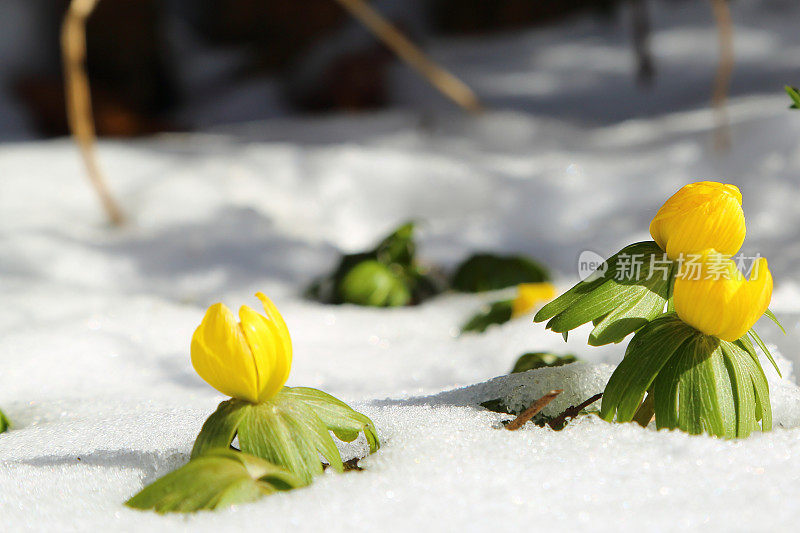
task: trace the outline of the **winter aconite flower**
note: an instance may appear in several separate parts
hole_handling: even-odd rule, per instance
[[[512,317],[518,317],[528,313],[541,303],[546,302],[554,298],[556,294],[556,288],[551,284],[543,281],[539,283],[524,283],[517,286],[517,294],[512,303]]]
[[[736,186],[709,181],[687,184],[667,200],[657,213],[650,225],[650,233],[654,240],[667,254],[670,259],[676,260],[683,254],[695,253],[712,248],[723,254],[731,256],[737,252],[744,241],[746,232],[741,193]]]
[[[214,388],[226,395],[253,403],[260,403],[273,397],[281,390],[289,375],[292,358],[292,344],[286,324],[274,304],[261,292],[256,294],[263,304],[265,316],[244,305],[239,309],[239,322],[227,306],[221,303],[214,304],[207,311],[203,320],[194,333],[191,343],[191,362],[197,373]]]
[[[683,265],[680,273],[676,276],[673,294],[675,309],[681,320],[702,332],[730,342],[736,341],[744,335],[766,311],[770,301],[773,287],[773,281],[766,259],[761,258],[755,263],[749,281],[740,273],[733,261],[714,250],[705,250],[700,256],[699,268],[690,268],[688,263]]]

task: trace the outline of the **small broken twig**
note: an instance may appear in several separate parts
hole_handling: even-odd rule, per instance
[[[529,421],[554,399],[564,391],[560,389],[558,390],[552,390],[534,402],[533,404],[505,426],[506,429],[511,431],[516,430],[523,426],[525,423]]]
[[[96,136],[91,100],[89,80],[86,71],[86,22],[96,6],[99,0],[72,0],[63,21],[61,39],[64,68],[66,101],[67,113],[70,130],[80,150],[88,176],[113,224],[120,225],[124,220],[122,212],[110,192],[99,166],[95,150]]]
[[[584,409],[601,398],[602,398],[603,393],[599,393],[575,406],[571,406],[559,415],[546,423],[548,426],[557,431],[562,429],[566,424],[567,420],[576,417]]]
[[[336,0],[388,47],[410,66],[416,70],[444,95],[469,112],[477,114],[483,111],[483,107],[477,96],[464,82],[435,62],[376,10],[363,0]]]

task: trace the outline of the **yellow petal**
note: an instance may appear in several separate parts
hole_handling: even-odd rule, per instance
[[[226,395],[255,403],[258,399],[259,385],[259,377],[254,358],[238,323],[235,317],[225,305],[218,303],[210,307],[200,325],[194,332],[191,343],[191,362],[197,373],[214,388]]]
[[[723,255],[713,250],[707,250],[700,254],[699,270],[689,269],[685,263],[676,278],[673,295],[676,313],[683,321],[702,332],[731,342],[737,340],[745,334],[766,311],[771,297],[773,282],[766,259],[760,259],[755,265],[750,280],[746,280],[736,267],[735,263]]]
[[[291,369],[293,351],[292,344],[288,329],[284,320],[272,301],[260,292],[255,295],[262,302],[266,316],[265,322],[275,340],[275,362],[271,374],[262,386],[261,399],[273,396],[278,393],[287,380]]]
[[[686,185],[673,195],[659,210],[650,225],[650,233],[657,244],[674,260],[685,254],[696,253],[706,249],[714,249],[726,255],[733,255],[738,251],[744,241],[746,230],[744,215],[741,206],[742,198],[739,189],[733,185],[707,181]]]
[[[543,282],[541,283],[527,283],[518,285],[518,290],[516,298],[512,301],[512,317],[517,317],[525,314],[531,311],[539,304],[550,300],[556,296],[556,288],[550,283]]]

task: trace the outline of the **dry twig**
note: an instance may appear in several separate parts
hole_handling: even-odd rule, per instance
[[[523,426],[525,423],[529,421],[554,399],[564,391],[560,389],[558,390],[552,390],[534,402],[533,404],[505,426],[506,429],[511,431],[516,430]]]
[[[651,28],[647,6],[644,0],[630,0],[630,5],[633,43],[637,67],[637,81],[643,85],[651,85],[655,74],[655,68],[652,55],[650,49],[650,38]]]
[[[416,70],[442,93],[464,109],[472,113],[481,113],[483,107],[475,93],[462,81],[444,68],[436,63],[377,11],[363,0],[336,0],[388,47],[410,66]]]
[[[86,22],[96,6],[99,0],[72,0],[63,21],[61,37],[65,83],[67,113],[70,129],[81,153],[89,178],[99,197],[112,223],[119,226],[124,220],[122,212],[108,189],[97,160],[95,148],[96,136],[91,102],[90,87],[85,65],[86,57]]]
[[[599,393],[575,406],[571,406],[559,415],[546,423],[554,430],[561,430],[566,425],[567,419],[575,418],[584,409],[601,398],[602,398],[603,393]]]
[[[727,149],[730,145],[730,126],[726,104],[730,82],[734,66],[733,31],[733,25],[728,0],[711,0],[712,7],[718,31],[718,40],[720,57],[713,89],[712,102],[715,112],[715,123],[714,144],[716,149],[721,150]]]

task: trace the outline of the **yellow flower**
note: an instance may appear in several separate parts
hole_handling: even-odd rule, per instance
[[[512,317],[517,317],[527,313],[540,303],[548,301],[555,297],[556,293],[555,287],[549,283],[544,282],[540,283],[524,283],[517,286],[517,295],[512,303]]]
[[[681,320],[708,335],[712,335],[724,340],[733,342],[743,336],[767,310],[771,297],[773,286],[773,280],[766,259],[760,258],[753,267],[749,281],[741,274],[732,260],[714,250],[706,250],[698,255],[699,261],[690,263],[684,263],[675,280],[673,296],[675,309]]]
[[[198,374],[215,389],[229,396],[254,403],[262,402],[276,395],[281,389],[288,378],[292,357],[292,344],[286,324],[274,304],[261,292],[255,294],[262,302],[266,317],[247,306],[242,306],[239,311],[239,323],[228,307],[221,303],[214,304],[207,311],[203,320],[192,336],[191,355],[192,364]]]
[[[656,214],[650,225],[650,233],[654,240],[667,254],[670,259],[678,259],[681,254],[689,254],[712,248],[724,254],[731,256],[737,252],[744,241],[746,232],[741,193],[735,185],[705,181],[686,185],[666,201]]]

